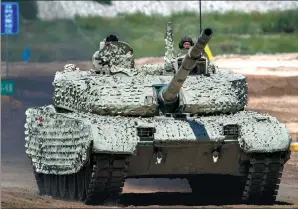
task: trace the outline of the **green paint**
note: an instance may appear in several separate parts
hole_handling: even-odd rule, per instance
[[[168,71],[172,71],[172,67],[171,66],[167,66],[165,67],[166,71],[170,72]]]
[[[144,141],[142,142],[138,142],[138,145],[141,146],[152,146],[153,145],[153,141]]]
[[[11,80],[1,80],[1,95],[10,96],[15,94],[15,81]]]

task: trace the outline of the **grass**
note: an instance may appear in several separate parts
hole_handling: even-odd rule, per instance
[[[148,16],[141,14],[120,15],[114,18],[100,17],[76,17],[74,21],[68,20],[43,21],[39,20],[27,22],[21,21],[20,35],[8,37],[9,49],[9,61],[21,61],[23,51],[28,44],[31,48],[31,61],[44,62],[52,61],[56,60],[60,61],[73,60],[90,60],[94,52],[98,47],[101,40],[110,33],[115,33],[121,39],[133,46],[136,57],[159,56],[164,56],[164,37],[167,21],[173,22],[175,43],[177,47],[180,38],[185,35],[189,35],[195,38],[199,33],[199,18],[198,14],[187,12],[174,14],[168,17],[157,15]],[[244,54],[266,53],[297,52],[298,46],[298,42],[295,41],[298,35],[298,9],[281,12],[275,11],[263,14],[257,12],[249,14],[230,12],[225,14],[213,13],[203,14],[203,27],[211,27],[214,31],[214,35],[209,45],[214,55],[235,53]],[[5,60],[5,40],[2,36],[1,44],[2,52],[2,60]]]

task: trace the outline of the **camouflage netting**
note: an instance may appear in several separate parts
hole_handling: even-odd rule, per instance
[[[147,116],[154,116],[158,105],[155,92],[152,86],[154,84],[164,84],[169,83],[173,76],[162,76],[162,67],[159,65],[146,65],[140,68],[130,68],[112,67],[110,73],[122,72],[128,76],[121,76],[121,77],[106,75],[98,75],[91,71],[81,71],[77,68],[72,70],[66,66],[66,70],[56,73],[55,79],[53,83],[54,87],[54,96],[53,98],[55,106],[77,112],[91,112],[103,115],[124,115]],[[180,100],[183,105],[184,112],[193,113],[216,113],[220,112],[224,113],[235,112],[243,109],[247,103],[247,85],[245,77],[230,71],[217,69],[215,74],[213,74],[209,77],[203,75],[189,76],[182,87]],[[208,68],[215,68],[211,64]]]
[[[26,144],[25,143],[26,152],[31,159],[36,171],[48,174],[66,174],[79,172],[78,171],[86,161],[88,148],[90,148],[90,144],[93,139],[91,132],[90,125],[87,123],[79,119],[75,119],[70,116],[56,114],[56,112],[53,106],[44,107],[26,110],[25,138]]]
[[[92,57],[92,62],[95,69],[100,71],[105,70],[106,70],[112,66],[118,66],[124,68],[133,68],[135,63],[134,58],[134,56],[132,52],[132,49],[127,43],[123,42],[115,42],[113,43],[112,43],[108,46],[104,46],[100,51],[96,51]]]
[[[190,141],[200,140],[201,141],[220,141],[224,139],[223,130],[223,126],[227,124],[238,124],[240,127],[240,134],[238,139],[240,147],[246,152],[271,152],[285,150],[289,147],[289,142],[290,136],[284,124],[282,124],[274,117],[254,112],[246,111],[241,111],[232,115],[223,115],[193,118],[182,120],[176,120],[170,117],[133,118],[118,116],[114,117],[110,116],[100,116],[89,113],[57,113],[53,106],[34,108],[29,109],[26,113],[27,117],[26,130],[26,153],[31,157],[37,172],[61,174],[74,173],[78,171],[86,160],[87,150],[92,140],[94,152],[111,153],[128,153],[133,154],[136,150],[136,145],[140,140],[137,134],[137,127],[141,126],[157,128],[154,137],[156,142],[161,141],[165,142]],[[40,117],[45,121],[39,121]]]

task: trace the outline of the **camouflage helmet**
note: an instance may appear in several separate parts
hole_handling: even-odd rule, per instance
[[[183,44],[186,42],[190,42],[191,46],[195,45],[194,44],[194,43],[191,37],[187,36],[183,36],[185,37],[182,37],[179,43],[179,48],[182,49],[183,48]]]

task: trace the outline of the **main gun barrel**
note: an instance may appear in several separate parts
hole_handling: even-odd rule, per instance
[[[194,46],[190,48],[182,61],[181,65],[176,73],[173,78],[167,86],[161,93],[162,99],[164,103],[170,103],[174,102],[177,98],[179,96],[177,96],[182,86],[190,72],[195,66],[197,61],[201,56],[201,54],[211,38],[213,33],[212,29],[208,28],[207,28],[203,30]]]

